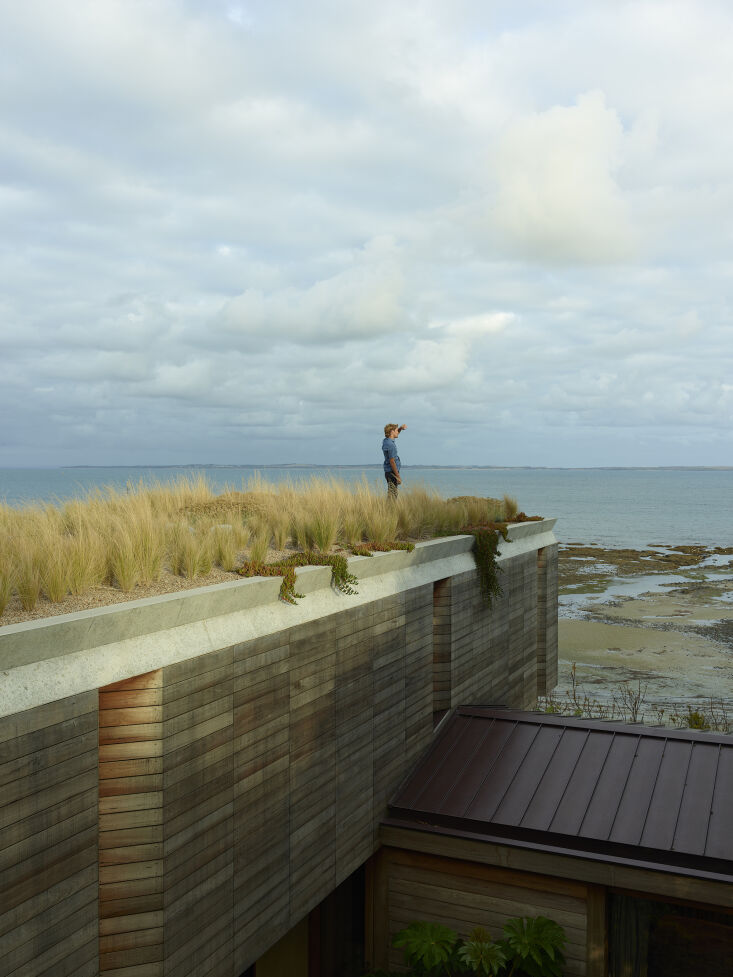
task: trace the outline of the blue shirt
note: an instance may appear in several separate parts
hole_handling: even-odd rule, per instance
[[[396,439],[385,437],[382,444],[382,448],[384,455],[384,473],[393,471],[390,464],[390,459],[394,459],[398,473],[401,468],[401,464],[400,459],[397,453]]]

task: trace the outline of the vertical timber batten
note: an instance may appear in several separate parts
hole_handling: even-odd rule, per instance
[[[450,709],[451,703],[451,577],[436,581],[433,585],[433,714],[435,723]]]
[[[109,971],[122,977],[128,972],[135,977],[163,977],[163,830],[162,671],[158,670],[100,688],[99,694],[99,971],[102,975]]]

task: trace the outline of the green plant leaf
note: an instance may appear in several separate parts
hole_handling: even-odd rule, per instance
[[[489,975],[495,977],[499,974],[507,959],[506,955],[501,946],[492,942],[485,931],[477,935],[485,938],[476,938],[476,930],[471,935],[473,939],[469,938],[460,948],[458,952],[460,960],[469,966],[474,973]]]
[[[505,938],[501,943],[502,947],[512,959],[515,966],[529,977],[561,977],[561,968],[565,961],[562,950],[565,942],[565,934],[563,928],[553,921],[543,916],[533,918],[525,917],[509,920],[503,928]]]
[[[402,949],[408,966],[417,967],[429,971],[445,964],[449,959],[458,937],[456,932],[449,928],[440,924],[423,921],[415,921],[394,936],[393,944]]]

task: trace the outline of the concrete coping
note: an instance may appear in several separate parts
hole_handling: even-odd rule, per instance
[[[14,625],[0,626],[0,670],[50,659],[240,612],[273,609],[283,603],[279,600],[280,578],[254,577],[72,613]],[[417,543],[413,551],[378,552],[369,557],[358,556],[348,559],[349,569],[361,581],[395,573],[402,575],[410,570],[470,554],[474,538],[468,534]],[[499,561],[556,541],[552,532],[556,519],[511,525],[508,529],[508,541],[500,541]],[[327,593],[331,588],[331,567],[307,566],[296,570],[296,590],[305,595]],[[545,535],[547,540],[533,539]]]
[[[507,535],[508,541],[512,542],[521,539],[525,539],[546,532],[552,531],[557,521],[556,517],[550,519],[536,520],[529,522],[510,524],[507,527]]]

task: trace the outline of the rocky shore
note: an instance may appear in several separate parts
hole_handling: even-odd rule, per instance
[[[621,549],[615,550],[569,543],[560,548],[560,682],[556,693],[562,696],[580,688],[583,693],[603,700],[611,699],[624,681],[646,689],[646,701],[667,707],[712,699],[733,702],[733,547],[677,546],[673,547],[655,546],[643,550]]]

